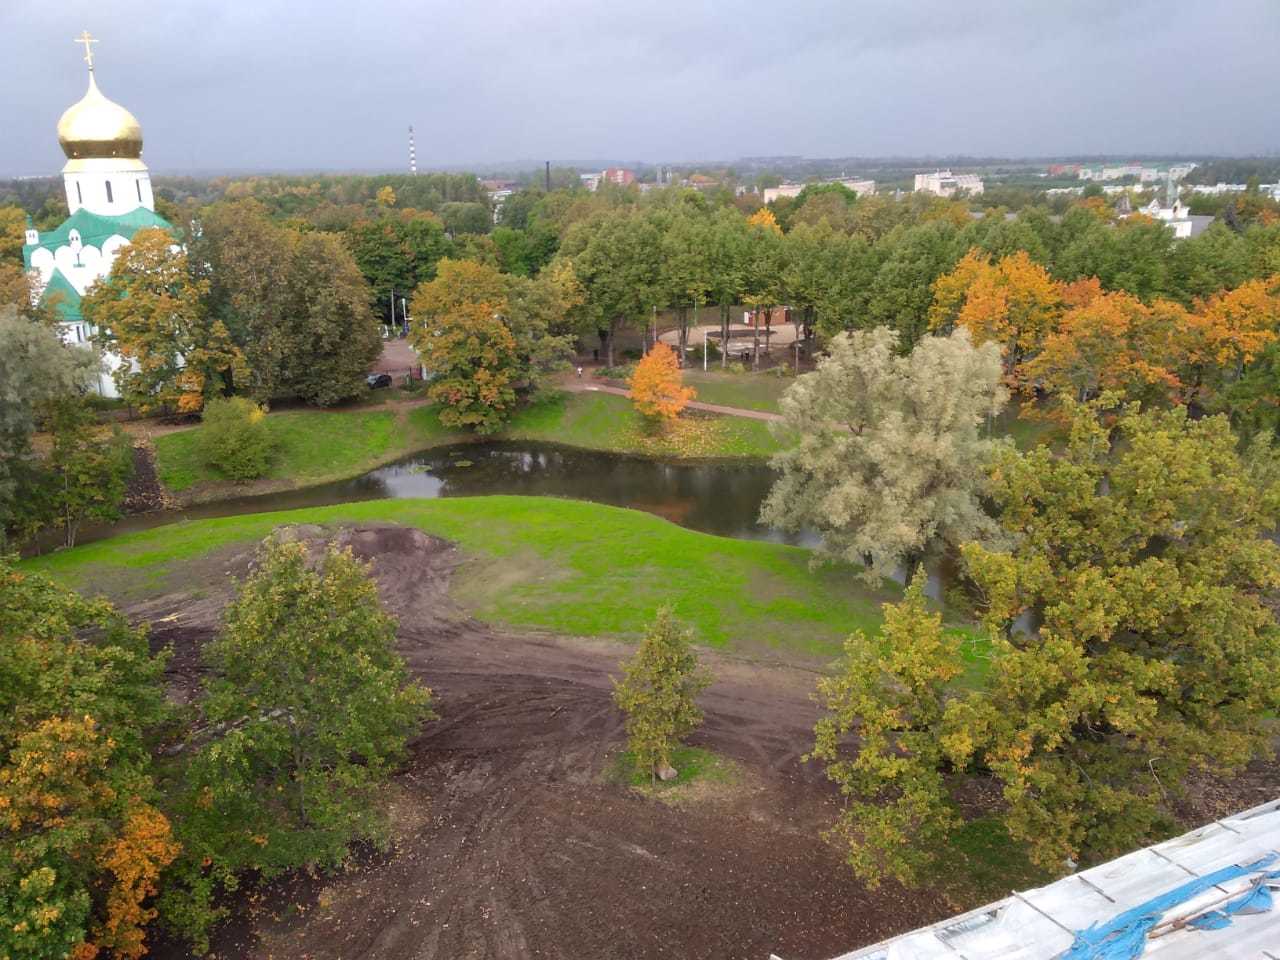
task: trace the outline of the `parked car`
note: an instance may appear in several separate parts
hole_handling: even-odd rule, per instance
[[[371,389],[387,388],[392,386],[393,382],[391,374],[385,373],[371,373],[367,375],[366,380],[367,385]]]

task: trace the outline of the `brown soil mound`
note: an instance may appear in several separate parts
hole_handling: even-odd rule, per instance
[[[811,743],[813,672],[801,665],[763,665],[707,653],[716,682],[701,698],[708,721],[692,741],[739,761],[744,774],[734,786],[671,804],[606,781],[604,773],[624,736],[609,686],[628,647],[490,628],[464,616],[448,602],[447,583],[460,558],[450,544],[412,529],[370,525],[341,531],[335,537],[371,562],[382,596],[400,620],[399,644],[414,673],[434,690],[441,719],[428,725],[391,794],[395,839],[388,854],[368,853],[339,876],[294,878],[240,903],[213,945],[218,958],[264,958],[651,958],[823,958],[947,914],[946,905],[886,887],[870,895],[818,836],[831,819],[836,797],[815,768],[799,760]],[[210,570],[218,595],[170,595],[133,608],[131,614],[160,620],[153,635],[176,648],[171,673],[176,693],[189,694],[198,672],[198,647],[213,633],[232,586]],[[217,557],[217,573],[243,574],[250,556]],[[185,956],[177,947],[159,947],[158,957]],[[292,535],[316,540],[322,531],[303,528]]]

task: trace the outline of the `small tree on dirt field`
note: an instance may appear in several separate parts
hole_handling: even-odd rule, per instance
[[[100,949],[125,959],[144,955],[144,928],[156,913],[147,903],[156,892],[159,874],[177,855],[168,820],[155,808],[156,793],[149,773],[154,734],[169,715],[161,684],[164,656],[151,657],[144,630],[134,629],[106,601],[85,599],[43,577],[22,572],[0,558],[0,956],[38,960],[94,957]]]
[[[637,364],[629,384],[630,389],[629,396],[638,412],[652,421],[665,423],[675,420],[696,394],[693,388],[682,386],[682,375],[673,350],[660,340]]]
[[[251,871],[268,878],[297,866],[330,867],[344,862],[356,840],[384,841],[387,825],[384,788],[410,737],[431,712],[430,691],[413,682],[394,647],[396,622],[383,611],[367,566],[331,544],[313,561],[305,544],[272,538],[264,544],[253,570],[226,611],[223,631],[204,651],[211,673],[200,708],[216,737],[201,748],[188,769],[188,793],[180,834],[187,852],[183,872],[185,890],[174,906],[187,933],[199,942],[217,913],[207,903],[214,884],[233,888],[238,875]]]
[[[669,607],[663,606],[636,653],[624,666],[624,679],[614,681],[614,701],[625,714],[629,750],[639,770],[667,779],[676,776],[671,764],[672,754],[683,738],[699,726],[704,716],[695,703],[695,696],[711,682],[710,676],[700,665],[691,644],[692,633],[676,621]]]
[[[234,480],[249,480],[263,476],[269,467],[273,448],[273,439],[267,424],[265,411],[249,399],[242,397],[212,399],[205,408],[202,425],[197,434],[197,442],[204,461]]]
[[[816,698],[827,711],[815,728],[815,745],[808,758],[824,762],[828,778],[838,785],[847,802],[827,836],[845,850],[847,862],[861,878],[874,887],[886,876],[911,883],[954,822],[941,772],[942,750],[928,729],[941,718],[946,687],[960,673],[958,643],[943,632],[941,615],[928,609],[924,591],[927,576],[919,567],[901,603],[883,605],[884,623],[878,635],[870,639],[859,630],[845,641],[845,654],[835,675],[819,679]],[[850,760],[840,748],[850,734],[857,734],[857,748]]]

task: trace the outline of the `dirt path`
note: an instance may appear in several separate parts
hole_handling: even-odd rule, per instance
[[[698,401],[691,401],[687,404],[688,408],[712,413],[764,421],[779,422],[783,420],[782,415],[771,412],[705,403]],[[572,392],[601,392],[625,397],[629,395],[626,389],[593,381],[565,378],[561,383],[563,388]]]
[[[447,600],[448,581],[460,560],[453,547],[413,529],[365,526],[343,534],[359,555],[372,559],[384,600],[400,619],[400,646],[414,673],[433,688],[441,718],[429,725],[393,790],[394,842],[388,855],[370,855],[338,877],[281,883],[251,905],[244,901],[214,943],[216,957],[237,959],[492,958],[681,958],[824,958],[945,915],[944,904],[887,887],[870,895],[817,835],[832,817],[836,798],[817,770],[799,760],[811,743],[813,663],[762,664],[711,654],[705,656],[717,679],[701,700],[708,720],[693,740],[740,762],[742,781],[674,806],[607,782],[602,776],[624,735],[609,685],[627,648],[609,642],[566,639],[490,628],[461,615]],[[198,646],[214,633],[224,596],[174,594],[133,606],[130,614],[159,621],[152,636],[176,647],[169,678],[179,699],[189,695],[198,678]],[[221,582],[247,565],[247,556],[221,556],[186,582]],[[172,960],[186,954],[170,945],[155,954]]]

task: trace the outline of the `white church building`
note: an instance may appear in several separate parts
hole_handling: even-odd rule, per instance
[[[140,229],[157,227],[172,231],[172,225],[155,213],[152,186],[147,168],[142,159],[143,138],[140,123],[128,110],[103,96],[97,85],[91,44],[97,42],[86,33],[76,41],[84,44],[89,72],[86,96],[63,113],[57,128],[59,142],[67,160],[62,172],[70,217],[55,230],[40,233],[28,225],[23,253],[25,269],[34,276],[34,296],[55,306],[64,340],[91,347],[94,332],[81,313],[81,298],[94,282],[108,275],[118,253]],[[111,372],[120,364],[120,358],[106,351],[96,389],[105,396],[118,396]]]

